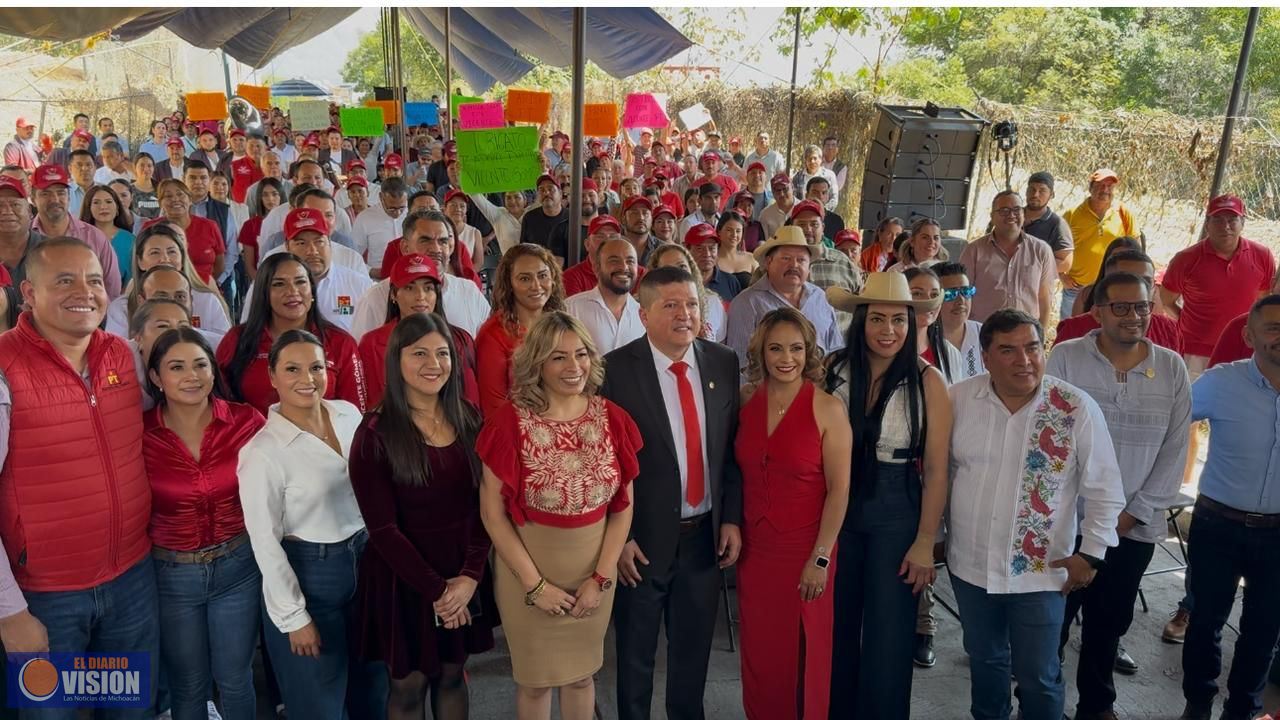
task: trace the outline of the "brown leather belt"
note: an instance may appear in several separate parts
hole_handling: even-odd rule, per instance
[[[685,519],[681,519],[679,525],[682,532],[696,528],[711,517],[711,513],[707,512],[700,515]]]
[[[163,561],[181,564],[207,564],[227,555],[244,545],[250,540],[246,531],[223,543],[196,551],[175,551],[153,546],[152,551],[153,558]]]
[[[1197,500],[1197,508],[1203,508],[1213,514],[1228,520],[1242,524],[1248,528],[1275,528],[1280,527],[1280,514],[1249,513],[1230,507],[1200,494]]]

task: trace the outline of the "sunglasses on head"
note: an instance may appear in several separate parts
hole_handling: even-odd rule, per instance
[[[959,287],[943,289],[943,294],[944,302],[950,302],[955,300],[959,297],[963,297],[967,299],[972,299],[976,294],[976,288],[972,285]]]

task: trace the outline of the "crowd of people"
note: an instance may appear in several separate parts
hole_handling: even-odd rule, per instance
[[[749,151],[711,128],[576,142],[559,131],[543,139],[545,171],[534,187],[485,196],[461,188],[456,145],[437,127],[413,128],[409,148],[329,130],[294,134],[286,114],[272,110],[262,136],[174,115],[156,120],[133,156],[109,119],[80,116],[64,147],[40,147],[20,117],[0,177],[0,640],[7,652],[149,651],[156,703],[120,716],[251,719],[264,692],[292,718],[467,718],[469,657],[492,650],[499,625],[509,647],[518,719],[550,718],[554,690],[564,719],[593,718],[608,627],[616,634],[616,705],[623,720],[649,720],[660,634],[666,630],[666,717],[700,719],[721,593],[731,568],[738,596],[743,710],[750,719],[910,718],[913,668],[936,664],[933,585],[944,571],[955,594],[970,672],[972,718],[1007,720],[1016,706],[1027,720],[1060,720],[1066,708],[1063,650],[1080,617],[1077,720],[1117,719],[1115,673],[1140,670],[1122,646],[1143,577],[1195,457],[1193,423],[1208,420],[1211,436],[1193,513],[1186,593],[1164,636],[1183,643],[1184,720],[1210,719],[1222,668],[1222,631],[1243,578],[1243,611],[1220,719],[1243,720],[1257,713],[1280,631],[1280,470],[1280,278],[1268,247],[1243,236],[1247,208],[1233,195],[1210,199],[1202,238],[1158,271],[1114,171],[1098,169],[1081,204],[1056,213],[1050,173],[995,195],[986,231],[950,259],[939,222],[925,216],[854,229],[835,212],[850,180],[837,137],[804,148],[795,174],[762,131]],[[253,663],[261,651],[270,687],[254,688]],[[582,226],[583,250],[569,245],[570,222]]]

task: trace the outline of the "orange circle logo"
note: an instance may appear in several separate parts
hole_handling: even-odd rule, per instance
[[[58,688],[58,672],[56,667],[50,660],[43,658],[32,658],[22,665],[19,675],[19,687],[24,696],[33,701],[43,701],[51,698]]]

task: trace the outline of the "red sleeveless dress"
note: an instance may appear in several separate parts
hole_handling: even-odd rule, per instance
[[[807,381],[770,436],[767,431],[769,409],[766,388],[762,385],[741,409],[735,454],[743,475],[743,548],[737,567],[741,630],[741,666],[744,708],[748,718],[763,720],[827,719],[831,674],[835,553],[832,547],[826,591],[813,602],[802,602],[799,590],[800,578],[816,543],[826,492],[821,435],[814,416],[814,385]],[[797,707],[797,697],[802,697],[803,709]]]

